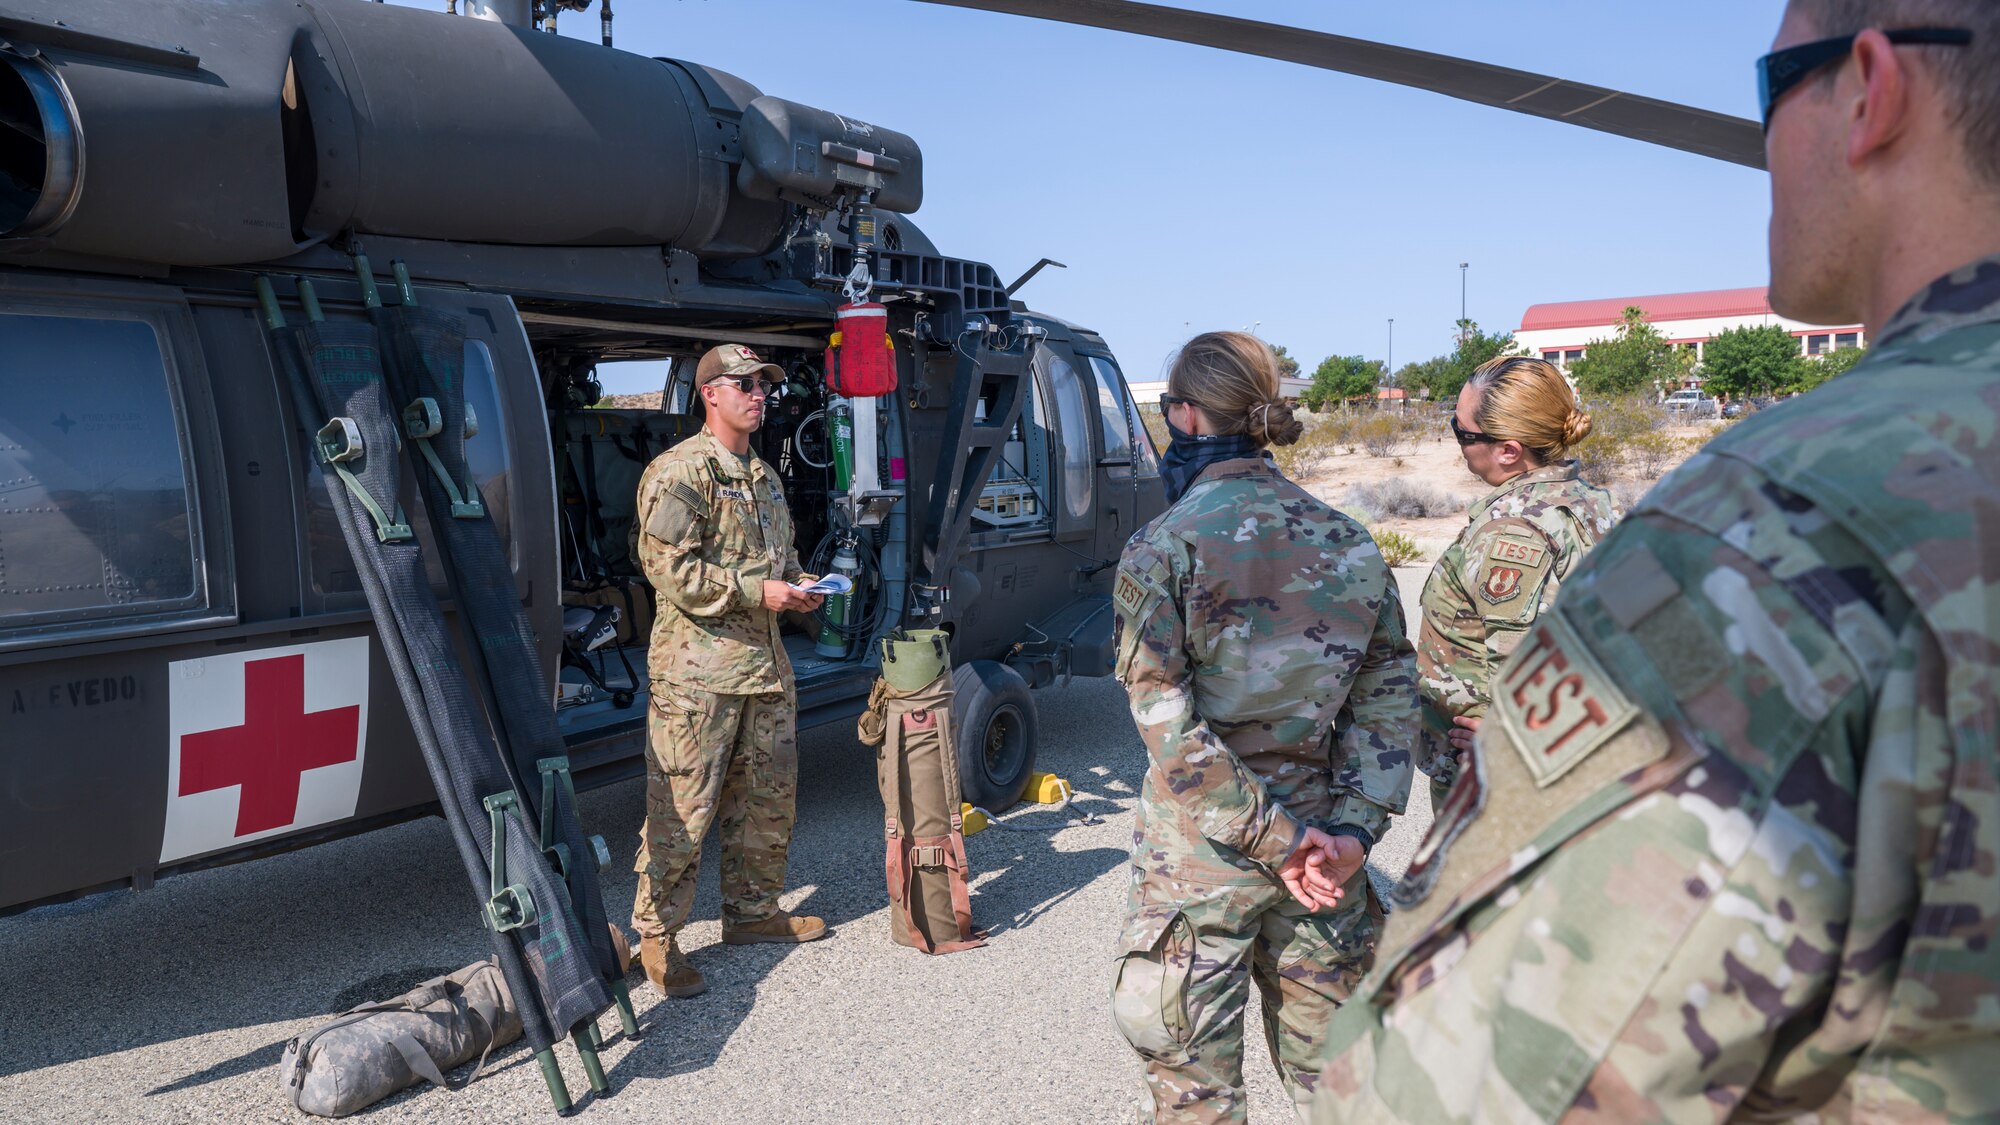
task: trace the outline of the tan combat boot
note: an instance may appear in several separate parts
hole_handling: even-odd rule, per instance
[[[725,944],[737,945],[760,943],[801,943],[820,939],[827,931],[823,919],[813,916],[797,916],[781,911],[761,921],[732,926],[725,922],[722,939]]]
[[[666,939],[642,938],[640,946],[640,958],[646,977],[663,996],[676,998],[692,997],[705,992],[705,980],[678,947],[676,938],[670,934]]]

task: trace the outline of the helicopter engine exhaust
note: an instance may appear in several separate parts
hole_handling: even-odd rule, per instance
[[[872,190],[879,206],[909,213],[921,199],[921,153],[907,135],[769,96],[739,78],[697,64],[646,57],[522,27],[400,6],[317,0],[183,0],[135,5],[122,0],[0,0],[0,134],[0,252],[27,248],[4,238],[43,237],[32,248],[186,267],[271,262],[343,233],[520,246],[670,246],[707,258],[756,257],[779,245],[798,204],[824,209],[846,194]]]

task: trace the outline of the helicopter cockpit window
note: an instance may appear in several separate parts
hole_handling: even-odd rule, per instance
[[[1072,521],[1086,520],[1092,514],[1095,462],[1090,431],[1095,425],[1098,414],[1087,397],[1082,378],[1066,359],[1046,347],[1038,349],[1053,399],[1061,445],[1063,509]]]
[[[1128,395],[1126,385],[1118,369],[1110,359],[1095,355],[1086,357],[1096,377],[1098,405],[1105,451],[1103,460],[1108,463],[1135,463],[1139,476],[1157,475],[1157,458],[1144,424]]]
[[[194,495],[188,464],[187,427],[155,326],[142,320],[0,313],[0,523],[0,629],[64,621],[202,609],[206,604]]]

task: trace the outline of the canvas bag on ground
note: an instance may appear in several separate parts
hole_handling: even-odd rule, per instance
[[[891,907],[891,939],[933,955],[983,946],[983,935],[972,924],[958,772],[951,727],[952,698],[951,669],[941,636],[935,639],[937,658],[912,675],[907,653],[901,661],[892,656],[896,645],[933,645],[932,637],[920,633],[916,637],[884,639],[884,677],[875,683],[859,732],[863,742],[878,746],[878,784],[885,811],[885,867]],[[914,680],[935,665],[938,673],[918,686]]]
[[[520,1038],[523,1029],[504,978],[494,961],[486,960],[425,983],[392,1000],[361,1005],[288,1043],[280,1067],[281,1086],[292,1105],[310,1114],[335,1117],[353,1113],[423,1080],[451,1089],[443,1073]]]

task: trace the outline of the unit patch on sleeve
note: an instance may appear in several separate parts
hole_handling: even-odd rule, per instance
[[[1476,587],[1478,594],[1490,607],[1483,615],[1525,621],[1533,617],[1536,606],[1536,597],[1554,561],[1547,543],[1521,535],[1503,534],[1492,539],[1486,546],[1480,561],[1480,569]]]
[[[1501,720],[1538,787],[1548,787],[1638,716],[1639,708],[1612,681],[1585,644],[1559,612],[1545,613],[1493,685],[1494,713]]]
[[[1488,553],[1489,558],[1496,562],[1511,564],[1530,570],[1540,567],[1547,553],[1547,548],[1545,544],[1510,535],[1503,535],[1495,540]]]
[[[1137,615],[1146,603],[1149,591],[1147,587],[1128,571],[1121,569],[1117,575],[1114,590],[1114,600],[1118,607],[1128,615]]]
[[[1483,595],[1489,602],[1503,603],[1517,596],[1520,590],[1523,573],[1520,567],[1495,565],[1488,568],[1481,589]]]

